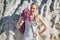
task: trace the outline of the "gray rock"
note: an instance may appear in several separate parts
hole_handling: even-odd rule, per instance
[[[24,8],[28,8],[29,9],[32,2],[37,1],[39,5],[38,13],[40,14],[42,18],[46,23],[48,26],[46,31],[41,35],[39,37],[40,40],[60,40],[60,0],[32,0],[34,1],[30,0],[0,0],[0,40],[23,40],[23,36],[16,28],[16,24],[19,19],[19,17],[20,17],[22,12]],[[43,29],[43,25],[41,23],[41,26],[40,30]]]

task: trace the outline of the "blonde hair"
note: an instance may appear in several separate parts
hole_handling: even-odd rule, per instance
[[[36,2],[34,2],[30,5],[33,6],[31,5],[36,5],[37,10],[38,8],[38,3]]]
[[[39,14],[37,13],[35,13],[34,17],[35,15],[35,19],[36,23],[38,26],[40,22],[39,18]],[[38,9],[38,4],[39,3],[35,2],[31,4],[31,6],[34,5],[36,5],[37,11]]]
[[[35,18],[36,24],[39,25],[40,23],[39,16],[40,15],[36,13]]]

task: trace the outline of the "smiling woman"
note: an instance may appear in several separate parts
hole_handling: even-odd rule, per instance
[[[25,32],[24,32],[24,35],[23,35],[24,37],[23,37],[23,40],[38,40],[36,38],[38,36],[38,34],[42,34],[46,29],[47,26],[44,21],[40,18],[39,14],[37,13],[37,10],[38,10],[38,5],[37,2],[35,2],[31,4],[31,8],[30,8],[30,11],[23,10],[23,16],[22,16],[22,20],[20,20],[18,21],[16,28],[18,26],[18,22],[21,28],[21,26],[25,22]],[[40,32],[37,31],[37,27],[41,21],[44,26],[44,29]],[[20,23],[19,22],[20,22]],[[19,27],[18,28],[19,28]],[[37,35],[37,36],[36,36]]]
[[[40,39],[40,40],[60,40],[60,0],[0,0],[0,40],[22,40],[22,39],[28,39],[29,40],[29,39],[34,39],[34,38],[37,39],[35,38],[36,36],[35,35],[37,35],[38,36],[39,35],[39,38],[38,39]],[[30,16],[28,16],[28,20],[24,20],[24,19],[27,19],[27,17],[24,18],[22,18],[23,16],[20,16],[22,14],[22,12],[25,8],[30,8],[29,12],[30,11],[30,14],[29,14]],[[19,27],[21,26],[22,28],[19,28],[19,30],[16,30],[15,26],[17,26],[18,27],[16,24],[16,23],[19,25]],[[25,25],[25,27],[26,29],[25,29],[25,32],[23,33],[22,27],[24,29],[21,25],[23,25],[24,26]],[[38,2],[38,4],[33,1],[37,1]],[[36,10],[40,11],[40,13],[39,12],[36,12]],[[37,5],[39,6],[39,10],[38,9]],[[46,26],[48,25],[48,29],[46,29],[47,28]],[[38,24],[40,23],[41,25]],[[24,24],[24,22],[26,23]],[[46,25],[46,23],[48,24]],[[39,31],[36,31],[39,30]],[[28,1],[30,1],[28,2]],[[34,4],[32,5],[32,4]],[[20,20],[20,19],[22,19]],[[45,20],[43,21],[43,20]],[[43,23],[41,24],[41,23]],[[21,32],[22,31],[22,33]],[[30,33],[32,33],[30,34]],[[33,2],[34,2],[34,3]],[[38,4],[39,4],[39,5]],[[30,5],[31,5],[31,6]],[[53,6],[53,7],[52,6]],[[52,7],[52,8],[51,7]],[[53,10],[53,11],[52,10]],[[25,13],[25,12],[24,13]],[[39,13],[39,14],[38,13]],[[31,19],[30,18],[31,18]],[[18,20],[19,20],[19,21]],[[18,22],[17,21],[18,21]],[[44,22],[45,21],[45,22]],[[24,25],[23,25],[24,24]],[[43,24],[43,25],[42,24]],[[36,25],[37,25],[37,26]],[[39,26],[39,27],[38,27]],[[18,28],[17,29],[18,29]],[[40,29],[39,29],[40,28]],[[22,35],[23,34],[23,35]],[[40,35],[39,35],[40,34]],[[23,37],[24,36],[24,37]],[[32,37],[31,37],[32,36]]]

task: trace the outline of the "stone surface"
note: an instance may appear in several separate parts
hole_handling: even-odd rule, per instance
[[[35,1],[37,1],[39,5],[39,7],[38,11],[42,18],[46,23],[48,26],[46,32],[45,32],[41,35],[39,37],[40,40],[60,40],[60,0],[0,0],[0,40],[22,40],[23,38],[22,34],[15,28],[17,27],[15,27],[18,20],[21,14],[23,9],[26,8],[30,8],[31,3]],[[43,29],[43,26],[41,26],[41,29]]]

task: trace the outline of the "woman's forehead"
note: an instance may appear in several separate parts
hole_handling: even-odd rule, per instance
[[[32,5],[31,8],[36,8],[36,5]]]

